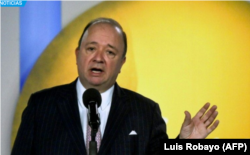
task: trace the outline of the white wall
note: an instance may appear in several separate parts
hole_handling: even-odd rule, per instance
[[[19,9],[15,7],[8,8],[4,6],[1,10],[1,154],[6,155],[10,154],[10,145],[11,139],[12,123],[14,115],[16,103],[17,103],[19,95],[19,15]]]
[[[15,112],[15,108],[19,98],[19,37],[19,7],[1,7],[1,68],[1,155],[9,155],[11,151],[11,138],[12,124]],[[75,1],[71,2],[67,1],[62,1],[62,27],[64,27],[70,22],[82,13],[96,4],[100,3],[100,1]]]

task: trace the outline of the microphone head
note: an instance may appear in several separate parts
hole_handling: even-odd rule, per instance
[[[98,107],[102,104],[101,103],[102,99],[100,94],[98,90],[93,88],[90,88],[88,89],[84,92],[82,97],[84,105],[88,110],[88,104],[91,102],[96,102]]]

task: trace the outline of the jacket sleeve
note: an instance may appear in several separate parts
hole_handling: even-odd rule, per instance
[[[11,152],[11,155],[31,155],[32,153],[32,148],[34,141],[34,136],[35,118],[35,106],[34,101],[35,103],[33,96],[31,96],[28,102],[28,104],[26,108],[24,110],[22,114],[21,124],[20,124],[15,141]]]
[[[148,153],[151,155],[159,155],[161,151],[161,149],[164,149],[161,146],[161,141],[165,139],[168,139],[168,136],[166,132],[166,124],[164,120],[161,115],[161,111],[158,104],[156,104],[153,112],[153,116],[152,131],[150,141],[150,143],[148,147]]]

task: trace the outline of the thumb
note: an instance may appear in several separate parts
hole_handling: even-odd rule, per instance
[[[182,127],[188,126],[191,122],[191,114],[187,111],[183,112],[185,113],[185,117]]]

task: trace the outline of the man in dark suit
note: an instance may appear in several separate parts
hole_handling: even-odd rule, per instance
[[[101,93],[102,101],[101,106],[97,109],[100,113],[101,125],[100,124],[101,142],[98,152],[99,155],[147,155],[159,154],[161,149],[160,144],[160,140],[169,138],[166,132],[166,125],[161,115],[159,105],[152,100],[132,91],[120,87],[116,82],[117,77],[122,67],[126,60],[127,40],[126,35],[119,23],[112,19],[106,18],[99,18],[90,22],[85,28],[80,38],[78,47],[75,51],[79,77],[72,83],[43,90],[32,94],[30,98],[27,106],[23,113],[21,122],[11,155],[86,155],[88,151],[86,148],[87,138],[86,134],[88,125],[87,114],[87,108],[83,106],[82,96],[85,91],[90,88],[95,88]],[[190,138],[205,138],[218,127],[219,121],[215,119],[218,113],[215,105],[209,109],[209,103],[206,103],[191,120],[190,112],[185,111],[186,115],[179,134],[177,138],[183,139]]]

